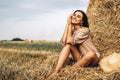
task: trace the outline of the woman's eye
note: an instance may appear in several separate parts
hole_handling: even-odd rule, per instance
[[[79,18],[80,18],[80,16],[76,16]]]

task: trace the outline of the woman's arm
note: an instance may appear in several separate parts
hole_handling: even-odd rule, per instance
[[[72,14],[68,17],[66,27],[62,37],[60,41],[64,46],[69,40],[70,36],[72,33],[71,20],[71,18],[73,14]],[[69,30],[69,28],[70,28],[70,29]],[[69,37],[68,38],[68,36],[69,36]]]
[[[67,44],[66,43],[67,36],[68,30],[68,25],[67,23],[64,31],[64,32],[60,41],[62,44],[63,45]]]
[[[72,20],[73,19],[71,19],[73,15],[74,14],[71,14],[68,19],[67,24],[68,22],[68,32],[67,39],[66,43],[71,43],[72,35],[72,22],[71,24]]]
[[[69,24],[68,27],[68,32],[67,39],[66,43],[71,43],[72,37],[72,24]]]

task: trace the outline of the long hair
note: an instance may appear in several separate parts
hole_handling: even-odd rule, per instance
[[[88,18],[86,14],[84,14],[86,13],[81,10],[76,10],[76,12],[75,10],[73,14],[75,14],[77,12],[81,12],[83,16],[82,21],[83,21],[82,26],[84,27],[88,27],[89,28]]]

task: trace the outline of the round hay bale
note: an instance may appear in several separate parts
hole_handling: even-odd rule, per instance
[[[99,51],[103,54],[103,53],[107,53],[108,51],[111,52],[111,51],[114,52],[118,52],[119,54],[120,50],[120,44],[119,46],[120,42],[120,14],[119,16],[120,10],[120,0],[90,0],[90,1],[87,11],[87,15],[89,20],[90,26],[91,31],[93,35],[93,40],[95,44]]]

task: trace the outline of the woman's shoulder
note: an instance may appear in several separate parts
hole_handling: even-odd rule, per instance
[[[89,33],[90,32],[89,28],[84,27],[86,28],[83,27],[73,33],[77,34],[81,33],[79,34],[84,33]]]
[[[82,27],[81,29],[87,31],[91,30],[90,29],[86,27]]]
[[[82,27],[81,30],[82,31],[87,33],[90,32],[90,29],[86,27]]]

